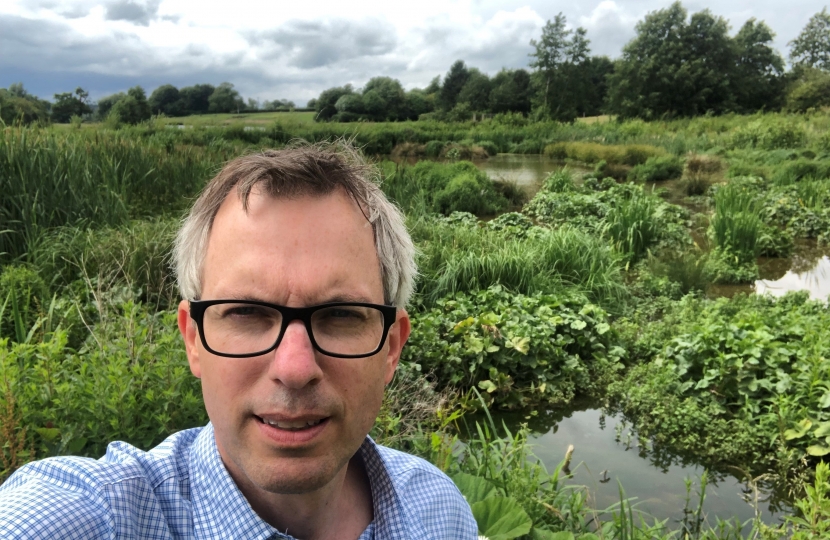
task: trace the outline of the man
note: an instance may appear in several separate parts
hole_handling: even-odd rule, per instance
[[[367,435],[380,409],[384,388],[391,380],[411,328],[405,307],[414,285],[414,249],[398,210],[386,200],[360,156],[347,145],[316,145],[246,156],[228,163],[206,187],[183,224],[173,251],[182,297],[177,316],[192,373],[201,380],[209,426],[177,433],[147,453],[121,442],[111,444],[102,460],[68,457],[47,459],[23,467],[0,488],[0,538],[203,538],[400,539],[476,538],[476,524],[464,499],[446,476],[423,460],[376,445]]]

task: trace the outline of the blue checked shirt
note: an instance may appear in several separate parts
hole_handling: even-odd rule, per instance
[[[176,433],[147,453],[123,442],[111,443],[104,458],[57,457],[30,463],[11,476],[0,488],[0,539],[102,539],[129,538],[153,540],[174,539],[291,539],[261,519],[252,509],[224,467],[217,449],[212,424]],[[358,540],[417,539],[477,539],[477,528],[468,504],[449,478],[423,459],[377,445],[368,437],[359,449],[370,481],[374,508],[374,519]]]

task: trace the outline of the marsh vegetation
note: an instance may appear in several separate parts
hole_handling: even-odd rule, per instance
[[[245,151],[281,146],[293,139],[351,138],[377,160],[384,190],[405,212],[419,250],[420,282],[410,310],[415,330],[373,434],[379,440],[424,456],[451,474],[470,497],[483,533],[494,515],[510,516],[515,524],[501,538],[821,538],[830,485],[822,458],[830,453],[830,313],[825,303],[798,292],[778,298],[743,294],[719,298],[717,284],[752,283],[760,274],[759,261],[798,259],[804,245],[820,253],[830,238],[830,114],[765,114],[650,122],[638,120],[588,123],[518,122],[509,115],[475,123],[417,122],[349,124],[280,120],[255,131],[236,125],[173,129],[160,120],[133,127],[83,129],[4,127],[0,134],[0,466],[4,477],[28,460],[68,453],[98,457],[114,438],[150,448],[172,431],[205,423],[197,380],[189,374],[172,311],[177,301],[167,260],[176,223],[194,195],[224,161]],[[576,484],[566,463],[546,469],[532,454],[530,428],[496,420],[505,410],[529,419],[585,401],[628,423],[632,436],[652,452],[683,456],[717,476],[730,472],[774,488],[787,521],[737,523],[704,513],[705,479],[694,478],[679,521],[646,515],[620,488],[618,502],[599,508],[589,489]],[[558,164],[532,191],[493,179],[462,157],[475,147],[487,154],[510,152],[546,155]],[[427,158],[414,164],[388,159],[396,148]]]

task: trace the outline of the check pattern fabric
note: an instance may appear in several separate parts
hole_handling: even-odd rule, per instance
[[[123,442],[111,443],[104,458],[57,457],[30,463],[19,470],[0,487],[0,539],[139,539],[156,540],[179,539],[293,539],[264,522],[253,510],[228,473],[219,456],[212,425],[178,432],[147,453]],[[364,462],[373,495],[374,519],[358,540],[427,539],[477,539],[477,527],[468,505],[451,480],[429,463],[419,458],[378,445],[367,437],[359,451]]]

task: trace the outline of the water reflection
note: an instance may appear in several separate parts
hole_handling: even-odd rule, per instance
[[[787,271],[779,280],[759,280],[755,282],[755,290],[757,294],[769,294],[775,296],[782,296],[788,292],[804,290],[809,292],[811,298],[826,301],[830,295],[830,258],[824,255],[814,263],[812,267],[800,271],[794,259],[793,264],[793,269]]]
[[[637,439],[621,416],[605,414],[602,410],[587,406],[583,410],[551,411],[529,418],[509,415],[502,417],[510,426],[522,421],[529,421],[529,427],[537,433],[532,437],[533,451],[551,472],[564,457],[569,445],[575,446],[571,468],[573,475],[571,483],[586,486],[591,494],[591,506],[600,510],[607,508],[619,502],[619,480],[629,498],[636,498],[636,508],[660,520],[667,519],[672,523],[682,519],[686,495],[685,481],[688,477],[695,484],[691,494],[693,498],[704,468],[687,458],[659,449],[652,448],[650,442]],[[761,518],[767,523],[777,523],[779,516],[775,501],[771,501],[771,492],[762,488],[756,492],[734,475],[711,471],[704,510],[713,524],[716,517],[723,519],[738,518],[742,522],[755,516],[755,506],[746,501],[755,499]]]

